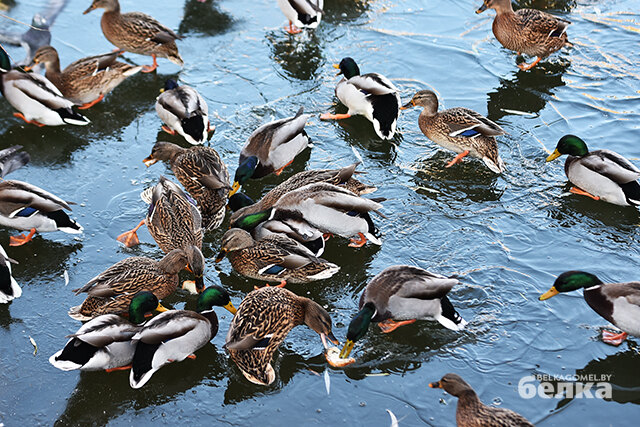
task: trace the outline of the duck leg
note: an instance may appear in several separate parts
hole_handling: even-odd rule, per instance
[[[413,319],[404,321],[399,321],[397,322],[390,319],[382,322],[378,323],[378,325],[383,333],[389,333],[401,326],[410,324],[415,322],[416,320],[417,319]]]
[[[105,369],[105,372],[109,373],[117,371],[121,371],[128,370],[132,368],[132,365],[125,365],[127,366],[122,366],[113,368]]]
[[[87,109],[95,105],[104,99],[104,94],[101,94],[99,97],[92,101],[88,103],[86,103],[78,107],[78,109],[82,110]]]
[[[602,332],[602,336],[603,342],[604,342],[610,345],[618,346],[627,338],[628,334],[625,332],[623,332],[616,334],[612,332],[607,330],[603,330]]]
[[[323,120],[338,120],[350,118],[352,116],[349,114],[337,114],[325,113],[320,115],[320,119]]]
[[[358,238],[352,238],[348,246],[351,247],[356,247],[358,248],[363,246],[366,244],[367,240],[364,234],[362,233],[358,233]]]
[[[29,233],[28,235],[21,234],[16,236],[11,236],[10,239],[10,246],[19,246],[23,245],[32,240],[32,238],[36,232],[36,228],[32,228]]]
[[[451,167],[456,164],[462,162],[462,159],[470,153],[470,151],[468,150],[466,150],[459,154],[446,165],[445,168],[447,168]]]
[[[143,219],[135,228],[122,234],[118,236],[116,240],[122,243],[127,247],[131,247],[139,244],[139,240],[136,231],[142,226],[146,223]]]
[[[152,54],[153,62],[151,66],[146,66],[148,65],[143,66],[143,67],[141,71],[143,73],[149,73],[155,70],[158,66],[156,56],[155,54]]]
[[[285,279],[282,279],[280,283],[279,284],[274,286],[274,287],[283,288],[285,287],[287,283]],[[271,286],[268,282],[267,284],[266,282],[265,287],[271,287]],[[260,287],[256,286],[254,286],[254,290],[260,289]]]
[[[161,129],[171,135],[175,135],[176,133],[176,132],[165,125],[162,125]]]
[[[591,198],[595,200],[600,200],[600,197],[596,196],[593,195],[587,192],[576,187],[572,187],[569,191],[574,194],[586,196]]]
[[[196,360],[196,356],[195,354],[191,354],[187,356],[187,358],[192,360]]]
[[[13,113],[14,117],[21,119],[27,123],[36,125],[36,126],[40,127],[44,127],[45,125],[36,121],[31,121],[26,119],[22,113]]]
[[[541,60],[543,58],[537,57],[535,61],[530,64],[524,63],[519,64],[517,65],[521,70],[526,71],[531,69],[537,65]]]
[[[210,134],[214,133],[216,129],[216,127],[215,125],[211,125],[210,121],[207,126],[207,133]]]
[[[333,235],[332,233],[323,233],[323,239],[325,242],[329,240],[329,239],[334,236]]]
[[[293,163],[293,158],[292,160],[282,167],[274,171],[274,174],[277,176],[279,176],[283,171],[286,167]]]
[[[289,25],[284,28],[286,32],[292,35],[298,34],[298,33],[302,32],[302,30],[293,25],[292,21],[289,21]]]

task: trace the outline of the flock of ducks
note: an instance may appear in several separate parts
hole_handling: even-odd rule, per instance
[[[249,382],[264,385],[273,383],[277,375],[271,363],[274,353],[294,326],[305,324],[321,336],[329,363],[338,368],[354,362],[350,352],[374,322],[385,334],[417,320],[435,320],[448,329],[460,331],[467,325],[446,296],[459,281],[409,265],[390,266],[372,278],[361,295],[358,312],[350,323],[343,350],[327,345],[327,340],[337,344],[329,314],[321,306],[284,288],[287,283],[302,283],[331,278],[341,267],[322,258],[326,239],[336,236],[351,238],[350,247],[383,244],[372,215],[381,216],[383,198],[364,198],[377,189],[358,180],[356,164],[333,170],[309,170],[293,175],[255,202],[239,191],[248,180],[281,173],[311,142],[304,128],[311,115],[299,110],[295,116],[265,124],[253,132],[242,149],[232,183],[226,166],[214,148],[202,146],[214,129],[209,120],[206,101],[192,88],[168,79],[156,101],[156,110],[166,132],[182,136],[190,148],[157,141],[144,163],[166,162],[184,189],[165,177],[140,195],[149,206],[146,216],[134,229],[117,237],[128,247],[138,244],[136,231],[144,224],[165,255],[160,261],[144,257],[129,257],[111,266],[74,292],[88,294],[83,304],[69,310],[70,317],[86,322],[49,361],[61,370],[130,370],[130,386],[141,388],[161,366],[190,358],[219,331],[214,306],[223,307],[234,314],[226,339],[225,349]],[[176,42],[181,37],[143,12],[121,13],[118,0],[95,0],[84,13],[104,8],[101,25],[105,37],[118,48],[113,52],[81,59],[61,70],[58,54],[52,46],[38,48],[29,67],[12,69],[7,53],[0,49],[0,88],[5,98],[18,112],[14,115],[37,126],[86,125],[91,121],[75,110],[91,108],[128,76],[157,69],[157,57],[183,65]],[[321,114],[321,120],[342,120],[358,114],[368,118],[380,139],[393,139],[401,109],[423,107],[417,123],[426,137],[457,155],[444,167],[452,167],[468,156],[480,159],[494,174],[506,172],[495,139],[506,131],[479,113],[462,107],[438,111],[438,97],[430,90],[419,91],[403,106],[398,90],[388,78],[376,73],[361,74],[355,60],[346,57],[336,66],[343,77],[336,85],[335,95],[349,109],[346,114]],[[622,206],[640,205],[640,170],[619,154],[606,150],[589,151],[579,136],[562,136],[548,162],[566,153],[565,171],[575,193]],[[65,212],[71,210],[70,203],[30,183],[4,179],[0,183],[0,225],[30,233],[10,237],[10,246],[26,244],[36,232],[61,231],[80,234],[83,228]],[[518,65],[525,70],[533,67],[543,58],[569,44],[566,33],[568,22],[537,10],[521,9],[514,13],[510,0],[486,0],[477,11],[496,10],[493,31],[499,42],[508,49],[538,58],[532,63]],[[561,274],[542,299],[583,288],[585,301],[599,314],[621,330],[603,332],[604,341],[618,346],[629,334],[640,337],[640,282],[606,284],[588,272],[571,271]],[[218,262],[227,256],[233,269],[249,278],[279,284],[250,291],[236,310],[227,292],[219,286],[204,287],[203,235],[221,226],[229,207],[231,211],[230,228],[222,237]],[[513,411],[483,405],[471,387],[456,374],[448,374],[430,387],[442,388],[458,398],[457,425],[532,425]],[[289,23],[286,29],[291,35],[321,23],[323,0],[277,0]],[[12,260],[0,246],[0,304],[21,296],[21,289],[11,275]],[[182,286],[199,294],[196,311],[166,309],[158,302]],[[28,162],[29,155],[16,146],[0,151],[1,178]],[[124,51],[153,57],[152,66],[135,66],[116,61]],[[180,285],[178,274],[186,268],[195,278]],[[43,64],[45,76],[26,70]]]

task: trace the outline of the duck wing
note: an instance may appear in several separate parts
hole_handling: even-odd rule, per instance
[[[515,12],[519,19],[522,28],[550,37],[560,37],[565,33],[568,26],[571,22],[567,20],[559,18],[545,12],[533,9],[520,9]]]
[[[138,36],[160,44],[164,44],[182,38],[174,32],[174,31],[163,25],[149,15],[139,12],[130,12],[121,15],[126,21],[126,26],[128,31]]]
[[[619,154],[609,150],[597,150],[579,158],[580,164],[597,173],[606,177],[619,184],[625,184],[640,178],[640,170],[628,160]]]
[[[106,270],[90,280],[87,284],[80,288],[74,289],[75,295],[85,292],[94,297],[111,297],[123,294],[128,294],[132,296],[139,291],[143,290],[158,277],[156,261],[143,257],[130,257],[119,262],[110,267]]]
[[[183,336],[189,332],[195,329],[204,322],[210,323],[205,317],[195,312],[187,310],[171,310],[162,313],[152,319],[135,335],[133,339],[142,341],[147,344],[154,345],[164,343],[172,339]]]
[[[0,181],[0,212],[8,216],[17,214],[18,210],[28,207],[45,212],[54,212],[63,209],[72,210],[67,202],[52,194],[40,188],[22,181],[10,180]]]
[[[350,84],[354,85],[357,89],[366,94],[377,95],[383,95],[395,93],[399,91],[389,79],[382,75],[377,73],[369,73],[362,75],[355,76],[346,81]]]
[[[9,72],[4,77],[4,85],[11,85],[16,89],[20,91],[26,96],[37,101],[49,109],[53,110],[70,109],[75,104],[63,97],[60,91],[47,79],[43,76],[33,73]]]
[[[74,334],[68,335],[67,338],[77,338],[95,347],[102,348],[115,342],[129,341],[134,335],[140,331],[141,327],[135,325],[120,316],[113,314],[106,314],[93,319],[85,324]]]
[[[446,123],[450,129],[449,136],[454,137],[475,137],[479,135],[490,137],[505,134],[505,131],[498,125],[489,119],[474,111],[466,108],[460,108],[445,109],[447,119]]]

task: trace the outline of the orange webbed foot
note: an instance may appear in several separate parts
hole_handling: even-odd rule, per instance
[[[120,371],[128,370],[132,368],[132,365],[125,365],[127,366],[123,366],[107,369],[105,369],[105,372],[109,373],[113,372]]]
[[[599,198],[601,197],[595,196],[587,192],[576,187],[572,187],[569,191],[574,194],[586,196],[592,198],[592,199],[597,201],[601,199]]]
[[[625,331],[617,334],[607,330],[602,330],[602,336],[603,342],[607,343],[607,344],[615,346],[619,346],[626,339],[628,335]]]
[[[145,224],[145,220],[142,220],[136,227],[131,230],[121,234],[115,239],[122,243],[127,247],[131,247],[135,246],[139,244],[139,240],[136,232],[141,226]]]
[[[194,354],[190,354],[192,355],[188,355],[187,358],[192,360],[196,360],[196,355]]]
[[[516,65],[521,69],[521,70],[526,71],[531,69],[537,65],[541,60],[540,56],[539,58],[538,56],[537,59],[533,62],[530,64],[524,63]]]
[[[21,119],[27,123],[36,125],[36,126],[40,127],[44,127],[45,125],[36,121],[31,121],[26,119],[24,115],[21,113],[13,113],[14,117]]]
[[[302,30],[293,25],[292,21],[289,21],[289,25],[284,27],[284,30],[288,33],[292,35],[298,34],[298,33],[302,32]]]
[[[319,118],[322,120],[338,120],[350,118],[352,116],[349,114],[340,114],[322,113]]]
[[[367,240],[363,233],[358,233],[358,238],[352,238],[348,246],[350,247],[354,247],[358,248],[363,246],[366,244]]]
[[[104,94],[101,94],[98,98],[90,102],[78,107],[78,109],[82,110],[87,109],[95,105],[104,99]]]
[[[463,158],[469,154],[469,150],[466,150],[459,154],[446,165],[445,168],[447,168],[451,167],[456,164],[462,162]]]
[[[176,132],[165,125],[162,125],[162,130],[171,135],[175,135],[176,133]]]
[[[378,323],[378,325],[383,333],[389,333],[402,326],[414,323],[417,319],[413,319],[404,321],[399,321],[397,322],[390,319],[382,322]]]
[[[25,244],[32,240],[32,239],[36,232],[36,228],[32,228],[29,233],[28,235],[22,234],[15,236],[11,236],[9,245],[12,246],[20,246]]]

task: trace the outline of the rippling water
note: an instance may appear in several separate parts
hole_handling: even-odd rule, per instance
[[[550,57],[532,71],[522,72],[515,67],[515,55],[503,49],[490,33],[494,13],[474,14],[481,0],[326,0],[326,16],[317,31],[292,37],[282,31],[285,20],[273,0],[246,0],[163,2],[122,0],[122,11],[143,10],[187,37],[178,44],[186,64],[183,70],[163,59],[157,74],[134,76],[87,113],[94,123],[84,128],[38,128],[17,122],[7,101],[0,101],[0,147],[22,143],[33,161],[11,177],[31,182],[77,203],[73,213],[86,230],[79,238],[59,233],[40,234],[28,245],[7,250],[20,263],[13,271],[24,292],[22,298],[0,308],[0,424],[53,424],[212,423],[235,425],[389,425],[385,407],[397,414],[401,425],[455,425],[455,398],[426,386],[449,371],[458,372],[476,389],[483,401],[514,409],[539,425],[630,425],[637,418],[640,395],[637,344],[613,348],[598,341],[598,327],[607,324],[575,293],[544,302],[536,300],[565,269],[586,269],[609,281],[638,280],[639,212],[569,194],[561,162],[545,164],[547,153],[564,133],[579,134],[591,148],[609,148],[638,162],[640,1],[636,0],[521,1],[520,5],[545,9],[572,21],[568,34],[575,46]],[[343,341],[348,323],[357,310],[359,294],[369,279],[390,264],[407,263],[462,279],[450,296],[461,315],[470,322],[467,331],[456,333],[430,322],[417,322],[385,336],[374,327],[354,348],[358,363],[342,371],[330,369],[331,395],[327,395],[321,374],[326,368],[319,337],[305,327],[295,328],[275,357],[276,383],[268,388],[248,384],[221,348],[231,317],[221,314],[221,332],[193,360],[162,368],[142,390],[130,390],[127,374],[59,372],[46,361],[79,325],[67,316],[67,308],[83,301],[70,292],[110,265],[130,255],[163,256],[146,230],[140,233],[142,245],[133,250],[123,249],[114,238],[140,220],[146,211],[138,193],[170,170],[159,164],[148,169],[141,163],[157,139],[181,141],[161,133],[153,102],[166,78],[175,77],[197,88],[206,99],[217,131],[210,142],[234,171],[241,146],[257,125],[294,114],[302,104],[307,112],[320,113],[334,109],[335,62],[352,55],[363,72],[379,72],[394,80],[405,100],[421,88],[436,90],[444,107],[465,106],[487,115],[507,130],[498,145],[509,171],[497,177],[473,159],[445,170],[452,154],[427,141],[417,127],[418,110],[401,115],[398,134],[392,142],[381,142],[366,119],[354,118],[335,124],[312,119],[307,130],[316,145],[279,176],[249,183],[244,191],[256,198],[295,172],[311,168],[339,167],[355,162],[354,148],[364,157],[364,181],[378,186],[387,219],[378,221],[385,241],[382,247],[348,248],[346,240],[330,239],[325,257],[342,265],[341,272],[329,280],[289,288],[326,306],[334,319],[334,333]],[[63,66],[81,57],[113,49],[99,31],[100,13],[81,14],[91,1],[72,0],[53,26],[53,45],[59,50]],[[532,374],[566,375],[613,373],[614,399],[522,399],[516,390],[519,379]],[[227,260],[219,265],[208,258],[206,280],[229,288],[236,306],[256,282],[233,273]],[[45,1],[20,1],[7,13],[26,22]],[[210,258],[217,252],[221,229],[206,237],[204,252]],[[178,293],[167,300],[175,307],[194,307],[196,298]],[[11,230],[0,229],[0,241],[5,247]],[[129,61],[148,63],[148,58],[127,54]],[[8,50],[16,58],[23,57],[21,49]],[[29,335],[39,344],[35,357]],[[63,271],[67,270],[71,282],[65,287]],[[22,30],[2,19],[2,26]]]

